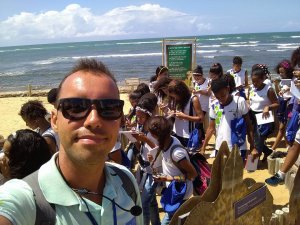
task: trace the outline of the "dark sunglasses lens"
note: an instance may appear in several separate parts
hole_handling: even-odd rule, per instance
[[[96,105],[98,113],[102,118],[109,120],[113,120],[117,119],[121,117],[123,113],[123,107],[124,103],[122,100],[114,99],[105,99],[101,100],[95,102]]]
[[[91,102],[87,99],[72,98],[68,99],[62,99],[61,102],[61,108],[63,116],[68,119],[75,120],[79,120],[85,117],[89,111],[89,110],[91,106]]]

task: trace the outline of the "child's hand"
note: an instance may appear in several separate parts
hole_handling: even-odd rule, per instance
[[[178,119],[182,119],[182,121],[185,117],[185,114],[184,113],[180,111],[176,111],[175,115]]]
[[[147,157],[149,162],[152,162],[154,159],[154,157],[149,153],[148,152]]]
[[[154,180],[157,182],[171,181],[174,179],[172,177],[164,174],[155,174],[157,175],[153,175]]]
[[[294,81],[295,86],[298,88],[300,88],[300,79],[299,81],[298,79]]]
[[[266,106],[263,111],[262,118],[265,119],[269,118],[270,116],[269,112],[269,108],[270,107]]]
[[[252,158],[252,162],[254,162],[254,161],[258,156],[259,158],[259,152],[254,148],[251,152]]]
[[[299,78],[300,76],[300,70],[296,70],[292,72],[294,73],[293,74],[294,76]]]

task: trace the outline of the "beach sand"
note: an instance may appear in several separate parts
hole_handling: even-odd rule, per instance
[[[26,124],[18,114],[22,104],[26,103],[28,100],[37,99],[43,102],[43,103],[50,112],[54,107],[48,103],[46,97],[5,97],[0,99],[0,111],[1,119],[0,132],[5,138],[11,133],[17,130],[26,128]],[[289,193],[284,185],[280,185],[276,187],[268,187],[272,194],[274,199],[274,204],[277,208],[281,208],[288,203],[289,197]],[[257,171],[250,173],[244,170],[244,178],[248,177],[252,178],[258,182],[264,182],[264,180],[270,176],[266,167],[266,165],[261,165]],[[127,113],[130,107],[127,94],[121,94],[121,99],[125,100],[124,112]],[[209,156],[211,149],[214,139],[210,141],[210,148],[207,152]],[[268,141],[269,146],[274,140],[274,138],[270,138]],[[277,148],[281,151],[286,151],[285,148]],[[213,162],[212,158],[208,159],[209,163]]]

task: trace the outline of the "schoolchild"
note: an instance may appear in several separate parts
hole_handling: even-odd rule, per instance
[[[211,93],[208,91],[208,87],[209,79],[205,78],[203,73],[203,69],[202,66],[198,65],[193,71],[193,80],[194,78],[193,87],[193,94],[198,96],[199,101],[203,112],[205,116],[205,114],[209,109],[209,97]]]
[[[168,87],[169,83],[173,80],[169,77],[165,76],[166,77],[163,77],[156,82],[153,88],[153,93],[157,96],[158,100],[159,111],[158,113],[159,115],[163,115],[164,114],[166,109],[167,109],[168,103]]]
[[[133,90],[129,95],[129,101],[131,105],[131,106],[128,113],[125,117],[126,121],[126,127],[135,127],[136,125],[136,114],[135,116],[136,111],[135,108],[139,100],[143,95],[143,93],[142,92],[138,90]]]
[[[209,108],[212,101],[215,100],[215,97],[212,91],[211,90],[211,83],[212,81],[221,77],[224,75],[223,70],[223,68],[221,64],[219,63],[213,63],[210,68],[209,71],[208,91],[209,94],[210,92],[209,101]],[[214,131],[210,133],[206,133],[205,139],[207,143],[206,145],[204,140],[204,142],[202,146],[202,148],[205,148],[211,138],[214,133],[215,135],[215,131]],[[217,151],[213,150],[210,156],[212,158],[216,156],[216,152]],[[208,135],[210,136],[207,136]]]
[[[210,115],[210,121],[209,126],[207,130],[207,136],[215,130],[216,130],[216,139],[215,150],[218,151],[223,141],[226,141],[231,152],[234,144],[237,144],[240,150],[241,155],[244,161],[246,157],[247,148],[246,137],[246,130],[248,134],[248,139],[250,146],[250,151],[255,150],[253,142],[253,133],[248,113],[248,107],[244,98],[239,96],[234,96],[230,87],[229,79],[230,75],[228,75],[212,81],[211,87],[214,94],[216,98],[210,106],[209,117]],[[244,133],[239,137],[242,137],[234,142],[233,136],[236,128],[232,126],[232,120],[243,118]],[[205,154],[205,148],[202,148],[200,153]],[[203,142],[207,143],[207,139]]]
[[[189,89],[186,84],[182,81],[178,80],[172,80],[168,86],[169,99],[169,103],[170,107],[169,116],[171,116],[175,119],[173,128],[174,136],[179,139],[183,146],[187,146],[190,135],[193,129],[192,125],[201,122],[203,119],[203,113],[197,96],[192,95]],[[192,108],[191,106],[192,103]]]
[[[232,68],[226,72],[228,73],[234,77],[235,85],[236,83],[236,88],[238,91],[240,96],[246,98],[245,92],[245,88],[248,87],[248,71],[242,67],[243,60],[242,59],[240,56],[235,56],[233,59],[233,61]]]
[[[271,148],[272,150],[276,150],[280,142],[283,138],[284,137],[285,139],[285,132],[286,126],[288,119],[291,115],[292,108],[292,104],[290,104],[290,101],[293,96],[291,92],[290,93],[291,82],[293,78],[293,69],[289,60],[282,60],[281,62],[277,64],[275,70],[279,75],[281,79],[282,80],[278,80],[278,79],[274,81],[275,85],[275,90],[277,94],[279,103],[279,106],[276,113],[279,123],[279,127],[277,135],[275,141],[272,146]],[[290,80],[289,83],[284,83],[285,78],[286,79]]]
[[[268,137],[273,131],[274,127],[274,122],[269,123],[260,125],[258,125],[255,114],[262,113],[262,118],[268,118],[272,110],[276,110],[279,105],[277,97],[275,92],[273,88],[269,85],[265,84],[264,80],[266,76],[270,74],[266,65],[260,64],[255,64],[252,68],[251,74],[252,84],[249,89],[249,95],[248,93],[250,105],[250,118],[254,127],[254,142],[256,150],[251,152],[253,158],[259,157],[263,152],[264,154],[262,161],[265,161],[269,155],[273,152],[271,149],[266,146],[265,141]]]
[[[58,151],[59,145],[59,139],[57,133],[55,133],[51,126],[50,122],[44,117],[47,115],[47,110],[39,100],[29,100],[29,101],[22,105],[19,114],[22,118],[28,127],[36,131],[43,136],[48,144],[50,149],[53,155],[56,151]]]
[[[206,113],[208,113],[209,107],[209,97],[211,94],[211,93],[208,89],[208,84],[209,80],[208,79],[204,77],[202,66],[198,65],[193,71],[193,89],[192,94],[197,96],[199,100],[203,113],[203,117],[205,117]],[[201,138],[202,138],[201,143],[204,139],[205,137],[204,122],[204,118],[203,120],[203,121],[199,122],[199,129],[202,134],[203,134]]]
[[[51,159],[51,153],[48,145],[43,137],[38,133],[28,129],[22,129],[16,131],[9,135],[4,143],[3,150],[4,155],[0,160],[0,172],[7,180],[15,178],[21,179],[25,177],[33,172],[37,170],[45,163]]]
[[[283,184],[285,180],[286,174],[294,164],[297,160],[299,156],[300,147],[299,143],[300,143],[299,117],[300,108],[299,104],[299,100],[294,95],[290,101],[293,105],[291,113],[291,117],[288,122],[286,128],[286,139],[289,146],[287,155],[283,164],[276,174],[265,180],[266,183],[270,185],[275,186],[279,184]],[[297,88],[297,84],[300,74],[300,47],[292,51],[291,60],[291,66],[293,70],[293,77],[293,81]]]
[[[192,196],[193,191],[193,187],[192,180],[196,177],[197,173],[190,161],[189,156],[186,150],[181,147],[175,147],[181,145],[180,141],[175,137],[171,136],[172,128],[172,123],[166,118],[162,116],[155,116],[150,119],[148,125],[148,129],[152,136],[158,141],[159,149],[158,155],[162,152],[162,166],[163,174],[157,174],[154,176],[156,181],[161,181],[166,182],[167,187],[171,181],[175,180],[179,182],[186,182],[186,190],[183,197],[181,204]],[[174,214],[166,213],[165,214],[161,224],[169,224],[169,223],[173,215]],[[156,160],[156,156],[155,158],[152,160]]]
[[[150,78],[150,82],[149,87],[151,92],[153,92],[153,88],[157,81],[158,81],[162,78],[165,77],[169,77],[169,69],[166,67],[161,65],[156,68],[155,75]]]
[[[147,93],[141,97],[136,107],[136,114],[137,124],[139,128],[138,134],[132,135],[137,139],[136,146],[140,153],[137,156],[139,167],[137,171],[137,175],[139,186],[141,193],[141,197],[143,209],[144,223],[146,225],[150,225],[150,221],[154,225],[161,225],[159,215],[158,204],[156,198],[156,191],[157,183],[153,179],[153,171],[158,172],[162,172],[162,159],[160,155],[153,165],[150,164],[148,157],[154,157],[157,152],[157,142],[148,131],[147,125],[147,121],[153,116],[157,105],[157,97],[152,93]]]

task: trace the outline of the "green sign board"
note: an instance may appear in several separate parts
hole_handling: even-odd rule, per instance
[[[186,79],[186,73],[192,69],[192,44],[181,44],[179,45],[166,45],[166,47],[167,67],[169,68],[169,73],[172,78],[181,79],[183,80]]]

